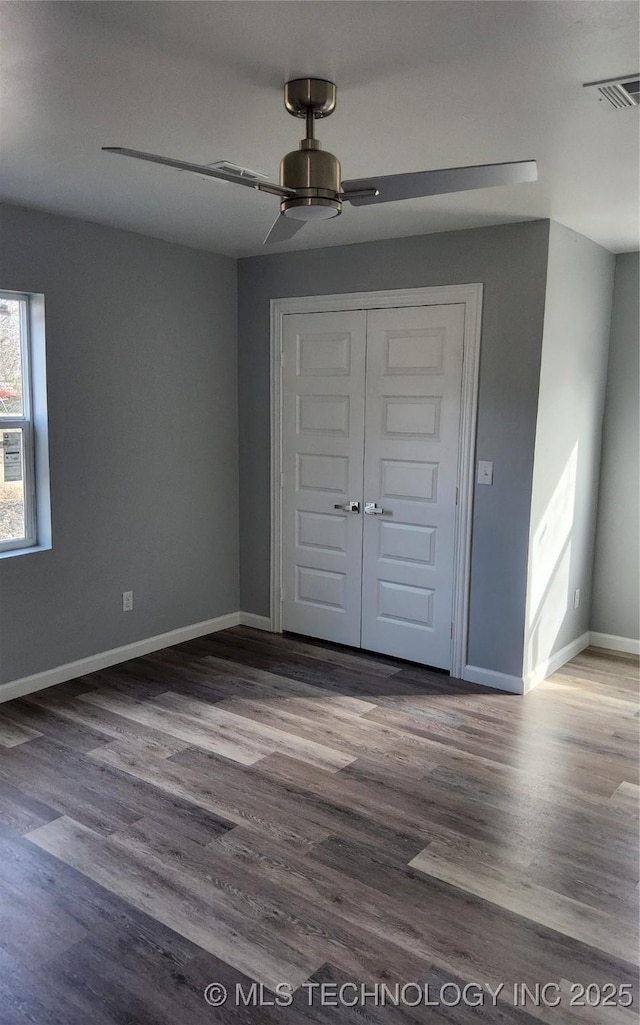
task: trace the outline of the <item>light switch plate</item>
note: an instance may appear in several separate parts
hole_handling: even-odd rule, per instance
[[[477,482],[479,484],[488,485],[492,485],[493,481],[493,462],[480,460],[478,461]]]

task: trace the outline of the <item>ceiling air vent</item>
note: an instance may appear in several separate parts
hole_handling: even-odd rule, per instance
[[[585,88],[598,90],[600,103],[604,99],[613,107],[617,109],[638,106],[640,102],[640,72],[632,75],[614,79],[588,83],[583,84]]]
[[[225,160],[222,160],[206,165],[212,168],[223,172],[236,175],[258,181],[268,179],[267,175],[263,173],[247,168],[240,166]]]
[[[207,167],[224,173],[233,175],[256,182],[268,180],[268,176],[260,172],[240,166],[225,160],[215,162],[202,165],[203,167]],[[211,181],[211,178],[203,175],[200,180],[207,181]],[[178,169],[178,173],[184,173],[184,168]]]

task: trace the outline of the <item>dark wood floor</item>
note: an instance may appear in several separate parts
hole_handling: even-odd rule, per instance
[[[0,706],[0,1022],[4,1025],[194,1025],[202,1023],[384,1023],[574,1023],[629,1025],[638,1019],[638,671],[635,659],[594,651],[579,656],[526,698],[486,691],[410,665],[238,628],[182,645]],[[236,1005],[237,983],[250,1001],[261,997],[250,981],[263,982],[265,1002],[279,982],[296,990],[291,1007]],[[433,1005],[409,1007],[419,999],[415,987],[399,991],[404,1007],[383,1006],[371,984],[419,983]],[[545,992],[549,1006],[514,1007],[513,985],[556,984]],[[455,1009],[456,985],[475,984],[504,987],[495,1006],[486,990],[481,1008],[474,988]],[[226,985],[230,996],[224,1008],[209,1007],[202,994],[210,982]],[[335,983],[370,987],[341,991],[345,1003],[365,999],[365,1007],[334,1006]],[[585,986],[594,1008],[578,1006]]]

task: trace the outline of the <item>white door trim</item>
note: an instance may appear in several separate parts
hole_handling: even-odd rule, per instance
[[[282,514],[281,501],[283,440],[282,435],[282,403],[283,317],[288,314],[295,314],[450,304],[465,304],[464,358],[462,372],[461,412],[457,474],[458,486],[458,500],[455,535],[452,659],[452,675],[460,679],[466,662],[471,553],[471,537],[481,322],[483,287],[481,283],[473,284],[271,299],[271,556],[270,619],[271,631],[279,633],[282,629],[281,599],[282,579]]]

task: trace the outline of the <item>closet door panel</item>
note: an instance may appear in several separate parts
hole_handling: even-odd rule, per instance
[[[282,548],[283,570],[283,629],[354,646],[360,646],[362,562],[362,519],[361,506],[363,479],[366,313],[360,311],[285,316],[284,332],[283,399],[283,529]],[[350,503],[356,503],[359,511],[347,511]]]
[[[464,304],[448,305],[369,311],[367,338],[363,543],[362,620],[362,647],[446,669],[451,667],[451,632],[454,564],[454,538],[464,321]]]

